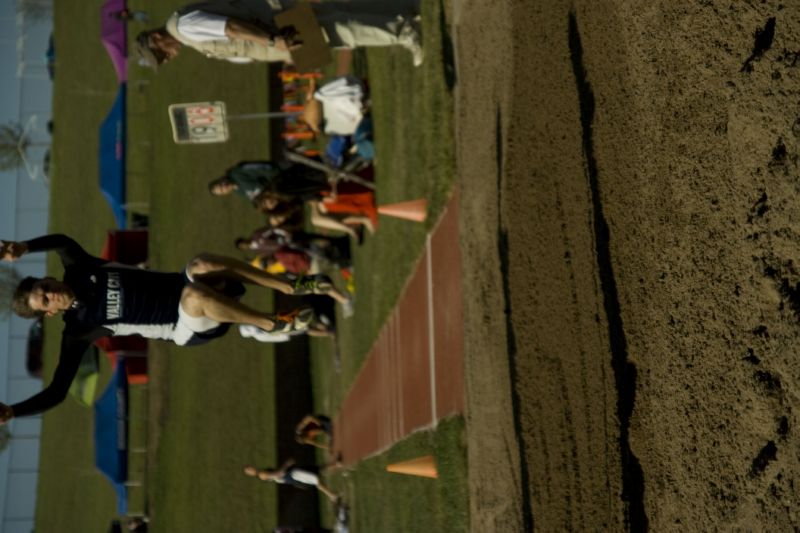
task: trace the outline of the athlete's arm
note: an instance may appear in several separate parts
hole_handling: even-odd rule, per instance
[[[24,255],[28,251],[27,244],[23,242],[9,241],[0,241],[0,259],[11,262],[15,261]]]
[[[65,335],[62,338],[61,352],[60,359],[52,380],[48,386],[40,392],[28,399],[10,406],[4,406],[12,412],[5,412],[0,406],[0,423],[4,422],[13,417],[30,416],[44,412],[60,404],[65,398],[81,363],[82,356],[94,340],[110,334],[110,330],[103,328],[94,328],[88,335],[78,338]],[[4,415],[11,415],[4,419]]]
[[[60,257],[64,266],[79,265],[94,266],[106,263],[106,261],[88,254],[78,243],[66,235],[60,234],[53,234],[25,241],[21,243],[25,248],[25,253],[53,251],[57,253]]]
[[[6,404],[0,403],[0,425],[4,424],[15,416],[14,415],[12,408]]]

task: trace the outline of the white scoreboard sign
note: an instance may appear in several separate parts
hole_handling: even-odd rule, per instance
[[[211,143],[220,143],[228,140],[228,132],[226,120],[225,103],[220,101],[212,102],[173,104],[169,106],[168,110],[172,127],[174,141],[178,144]]]

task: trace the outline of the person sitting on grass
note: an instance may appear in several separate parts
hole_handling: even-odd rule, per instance
[[[311,213],[310,221],[315,227],[340,231],[360,242],[363,237],[360,231],[365,228],[369,233],[373,233],[377,224],[377,210],[375,206],[373,190],[352,181],[331,183],[326,173],[300,164],[278,165],[268,161],[244,161],[228,169],[224,176],[211,181],[208,186],[212,195],[223,196],[235,193],[249,200],[256,209],[268,215],[269,224],[274,227],[282,227],[296,224],[297,217],[303,213],[303,204],[308,205]]]
[[[330,450],[330,443],[332,439],[332,423],[329,417],[322,415],[312,415],[308,414],[297,425],[295,429],[295,438],[298,443],[313,446],[320,449],[326,450]]]
[[[227,169],[222,176],[210,181],[208,185],[209,192],[215,196],[226,196],[235,194],[250,202],[256,209],[264,211],[259,201],[263,192],[275,189],[285,191],[290,194],[302,194],[316,191],[327,185],[327,176],[319,171],[299,164],[277,164],[270,161],[242,161]]]
[[[374,191],[362,184],[350,181],[329,181],[325,173],[319,170],[311,169],[307,173],[317,172],[320,178],[308,183],[302,187],[298,187],[287,180],[277,180],[259,194],[256,201],[260,210],[268,215],[270,226],[281,226],[284,219],[290,220],[304,204],[310,211],[309,223],[318,228],[340,231],[360,242],[363,238],[362,230],[373,234],[378,222],[378,213],[375,203]],[[371,168],[361,172],[371,176]]]
[[[254,466],[249,465],[244,467],[243,471],[246,476],[256,478],[262,481],[271,481],[280,484],[286,484],[301,488],[315,487],[327,497],[330,501],[335,503],[338,500],[339,496],[321,482],[318,474],[312,471],[317,469],[314,467],[310,468],[306,467],[302,468],[295,466],[294,459],[288,459],[279,469],[259,469]]]
[[[256,230],[247,238],[240,237],[236,239],[234,244],[240,251],[253,253],[268,260],[276,260],[284,265],[286,272],[293,274],[306,274],[315,270],[315,263],[321,271],[329,268],[342,269],[350,268],[350,242],[347,236],[333,237],[299,230],[290,232],[283,229],[266,226]]]
[[[314,318],[311,308],[300,308],[281,314],[258,311],[237,301],[244,292],[244,283],[259,285],[293,295],[320,294],[341,296],[327,276],[301,277],[292,283],[264,272],[233,258],[203,254],[192,259],[184,272],[160,272],[119,265],[90,255],[72,239],[63,235],[50,235],[22,242],[1,242],[0,259],[14,261],[31,252],[55,251],[60,257],[65,270],[63,280],[27,277],[20,282],[13,297],[14,312],[24,318],[63,315],[65,326],[62,334],[60,359],[51,383],[43,390],[29,399],[11,406],[0,403],[0,424],[14,417],[38,414],[62,402],[79,367],[82,355],[92,343],[103,337],[119,335],[138,335],[148,338],[169,340],[182,346],[202,344],[223,335],[232,323],[255,325],[267,331],[286,332],[305,330]]]

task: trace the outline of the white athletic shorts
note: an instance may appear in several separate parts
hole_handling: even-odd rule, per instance
[[[296,482],[301,483],[306,485],[317,486],[319,485],[319,477],[315,473],[304,470],[297,468],[292,468],[289,473],[289,477]]]
[[[179,306],[178,312],[179,317],[174,330],[173,342],[178,345],[184,345],[197,333],[208,331],[220,326],[220,322],[215,321],[205,317],[192,317],[186,313],[182,306]]]
[[[218,327],[222,324],[206,317],[195,317],[188,315],[179,303],[178,314],[178,319],[174,331],[173,342],[178,345],[184,345],[197,333],[205,332]],[[195,282],[194,278],[188,273],[188,266],[183,272],[189,282]]]

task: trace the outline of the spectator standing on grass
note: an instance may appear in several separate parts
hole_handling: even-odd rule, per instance
[[[137,36],[136,45],[141,64],[155,68],[177,57],[183,45],[194,49],[208,57],[243,63],[254,61],[279,62],[291,62],[291,51],[303,45],[291,29],[279,30],[273,20],[273,12],[265,5],[263,10],[249,7],[246,2],[218,0],[197,3],[185,6],[171,15],[163,27],[142,32]],[[389,14],[378,2],[341,2],[310,3],[324,36],[332,48],[349,48],[399,45],[411,51],[415,67],[423,61],[419,19],[415,16],[403,16],[396,13]]]
[[[56,251],[65,269],[63,282],[50,277],[40,279],[29,277],[21,281],[14,295],[14,312],[25,318],[62,315],[65,323],[62,335],[60,359],[52,381],[46,388],[29,399],[11,406],[0,403],[0,425],[13,417],[35,415],[51,408],[63,401],[79,368],[83,353],[95,341],[103,337],[118,335],[133,335],[166,340],[185,346],[205,343],[223,335],[232,323],[256,325],[267,331],[282,333],[305,330],[314,319],[313,309],[303,307],[284,314],[260,312],[237,301],[244,291],[244,283],[259,285],[289,294],[326,294],[332,297],[341,296],[326,276],[300,278],[292,283],[266,273],[238,260],[221,256],[200,255],[191,260],[184,272],[159,272],[118,265],[90,255],[73,240],[63,235],[50,235],[23,242],[0,242],[0,260],[13,261],[30,252]]]

